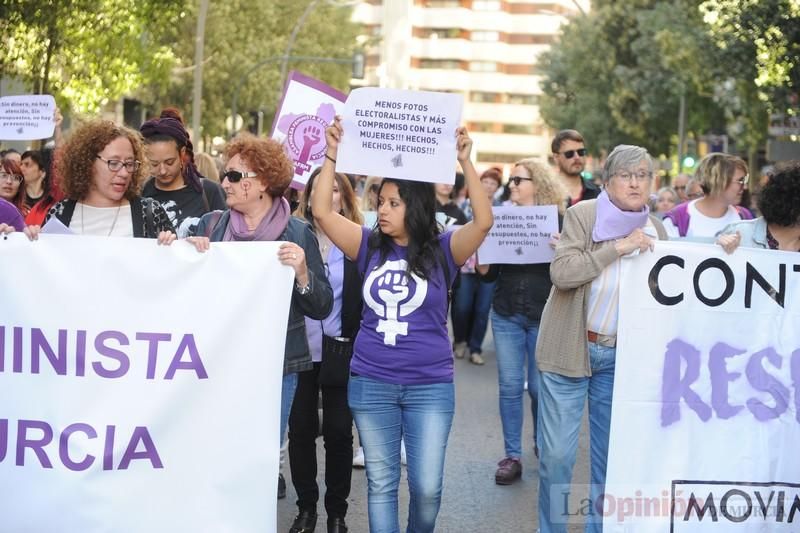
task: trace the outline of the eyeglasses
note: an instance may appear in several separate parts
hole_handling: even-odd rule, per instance
[[[222,176],[222,180],[227,178],[230,183],[235,183],[240,182],[244,178],[253,178],[257,177],[258,173],[254,172],[244,172],[230,169],[226,171]]]
[[[518,186],[520,185],[521,181],[525,180],[526,181],[533,181],[533,179],[531,178],[519,176],[511,176],[509,179],[509,183],[513,183],[513,185]]]
[[[749,182],[749,174],[747,174],[735,182],[744,187],[745,185],[746,187]]]
[[[676,191],[684,191],[686,190],[686,186],[675,186],[674,189]]]
[[[624,172],[616,173],[615,176],[625,183],[631,184],[635,177],[637,182],[645,182],[649,181],[652,177],[652,173],[645,171],[640,171],[634,173]]]
[[[572,159],[576,154],[581,157],[585,157],[587,154],[587,149],[583,148],[575,150],[568,150],[560,154],[562,155],[567,159]]]
[[[23,180],[23,176],[19,175],[11,174],[13,173],[0,172],[0,180],[3,180],[20,182]]]
[[[141,163],[138,161],[125,161],[114,159],[105,159],[99,155],[97,155],[96,158],[106,163],[110,171],[114,172],[118,172],[124,167],[128,172],[133,173],[137,171]]]

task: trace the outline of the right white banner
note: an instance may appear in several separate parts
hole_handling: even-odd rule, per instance
[[[728,257],[718,246],[659,242],[655,251],[623,262],[618,341],[606,491],[602,504],[605,533],[751,532],[792,533],[800,530],[800,302],[800,254],[742,248]]]

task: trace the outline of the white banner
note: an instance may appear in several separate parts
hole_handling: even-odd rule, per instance
[[[292,187],[303,189],[313,171],[322,165],[327,148],[325,129],[332,123],[335,116],[342,113],[346,96],[342,93],[318,80],[293,71],[290,74],[285,87],[277,117],[273,122],[272,138],[282,143],[295,165]]]
[[[0,140],[34,140],[50,138],[53,134],[55,125],[54,119],[55,101],[52,95],[15,95],[0,97]]]
[[[547,206],[493,206],[494,225],[478,250],[479,263],[485,265],[498,263],[517,264],[550,263],[554,255],[554,251],[549,244],[552,234],[558,232],[558,211],[555,205]]]
[[[279,420],[283,354],[293,273],[277,261],[278,243],[216,243],[203,255],[182,241],[165,248],[153,240],[44,235],[33,244],[20,234],[11,234],[0,246],[0,377],[0,530],[16,532],[178,532],[274,532],[276,528],[276,486],[279,452]]]
[[[658,242],[654,253],[623,261],[615,383],[604,510],[604,531],[645,533],[726,532],[796,532],[800,523],[800,256],[796,253],[741,248],[729,257],[716,245]]]
[[[336,169],[339,172],[441,183],[454,183],[456,163],[456,130],[460,123],[463,100],[462,96],[456,94],[367,87],[353,90],[348,96],[342,119],[344,135],[338,149]]]

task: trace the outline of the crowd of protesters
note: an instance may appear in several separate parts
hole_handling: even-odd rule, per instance
[[[23,231],[33,240],[52,222],[80,235],[151,238],[165,245],[184,238],[203,253],[217,241],[284,241],[277,258],[296,272],[285,346],[280,422],[282,442],[288,433],[288,455],[299,511],[289,533],[313,533],[318,517],[316,437],[324,437],[325,505],[328,532],[345,532],[353,459],[353,420],[361,443],[368,482],[368,516],[371,531],[399,531],[398,503],[401,463],[407,463],[410,503],[407,531],[434,531],[443,491],[445,455],[455,407],[454,358],[484,365],[483,340],[491,323],[497,364],[498,415],[502,428],[502,453],[493,481],[508,486],[522,478],[522,454],[527,450],[539,458],[539,526],[541,533],[564,532],[567,526],[552,517],[553,499],[569,493],[584,405],[588,400],[592,499],[601,499],[605,481],[616,351],[621,257],[653,249],[655,241],[676,237],[717,243],[731,254],[740,246],[800,252],[800,162],[776,165],[759,195],[757,219],[741,201],[750,181],[747,163],[735,156],[716,152],[701,159],[694,176],[678,175],[670,186],[651,191],[655,173],[652,157],[644,147],[621,145],[611,149],[602,167],[600,186],[584,177],[589,148],[579,131],[563,130],[554,137],[550,153],[554,168],[535,159],[518,160],[507,179],[499,167],[478,173],[471,160],[472,140],[464,127],[455,131],[459,172],[455,186],[376,177],[360,180],[335,172],[338,145],[345,134],[338,119],[326,130],[327,150],[322,166],[312,176],[294,208],[288,197],[294,166],[279,142],[244,134],[229,141],[220,165],[208,154],[196,153],[179,111],[170,108],[144,123],[139,132],[103,119],[84,122],[62,140],[60,114],[56,113],[54,149],[3,152],[0,173],[0,233]],[[556,253],[551,264],[481,264],[476,252],[493,225],[492,206],[556,205],[559,231],[550,242]],[[525,389],[530,400],[533,440],[524,441]],[[410,292],[416,304],[402,310],[405,323],[393,322]],[[602,531],[599,519],[589,515],[586,531]],[[446,328],[451,308],[452,338]]]

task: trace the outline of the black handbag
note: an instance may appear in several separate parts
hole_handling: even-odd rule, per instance
[[[322,349],[322,356],[318,380],[321,385],[330,386],[343,387],[347,386],[350,372],[350,363],[353,352],[353,340],[340,337],[333,337],[323,334]]]

